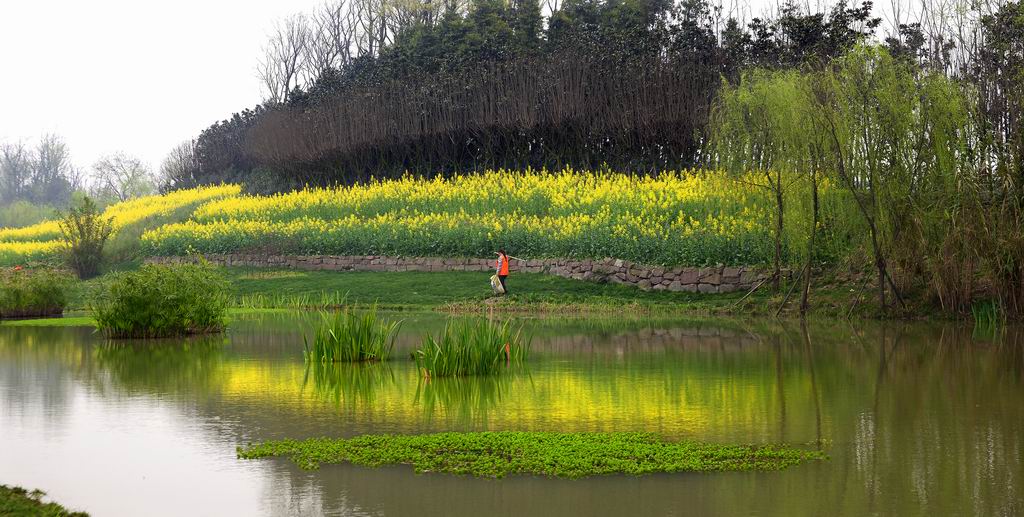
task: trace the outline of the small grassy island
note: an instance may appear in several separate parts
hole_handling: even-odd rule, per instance
[[[173,265],[143,265],[138,270],[114,274],[100,285],[89,305],[99,330],[109,338],[154,338],[218,332],[224,329],[228,303],[228,283],[217,268],[204,263]]]
[[[37,490],[30,491],[23,488],[0,485],[0,515],[17,517],[24,516],[69,517],[87,517],[87,513],[67,510],[59,504],[51,502],[47,503],[42,501],[45,492]]]
[[[255,459],[274,456],[287,456],[303,469],[313,470],[325,463],[349,463],[373,467],[398,464],[412,465],[418,473],[439,472],[498,478],[511,474],[529,474],[571,478],[612,474],[637,475],[655,473],[732,471],[774,471],[797,465],[803,462],[826,458],[822,452],[775,445],[754,446],[665,441],[650,433],[469,432],[416,435],[367,435],[346,439],[317,438],[299,441],[286,439],[237,448],[240,459]]]
[[[66,271],[56,270],[11,268],[13,269],[0,269],[0,318],[21,318],[60,315],[67,304],[68,293],[73,284],[73,279]]]

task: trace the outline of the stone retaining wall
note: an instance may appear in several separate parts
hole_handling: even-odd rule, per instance
[[[721,293],[750,289],[769,274],[757,268],[720,266],[714,267],[676,267],[646,266],[619,259],[606,258],[595,260],[563,259],[548,259],[510,260],[511,272],[541,273],[581,280],[633,285],[643,290],[661,290],[712,293]],[[219,255],[212,254],[203,256],[211,263],[228,266],[289,268],[311,270],[356,271],[493,271],[495,259],[467,258],[417,258],[374,256],[312,256],[241,254]],[[146,260],[152,263],[175,263],[196,261],[194,257],[154,257]]]

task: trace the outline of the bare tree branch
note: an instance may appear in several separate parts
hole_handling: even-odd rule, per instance
[[[153,180],[149,169],[139,158],[120,152],[101,157],[93,166],[93,175],[96,182],[94,196],[99,197],[106,197],[113,198],[119,201],[125,201],[132,198],[154,193]]]
[[[296,14],[277,23],[264,49],[264,57],[256,68],[268,99],[275,102],[286,102],[292,90],[302,84],[303,74],[307,68],[308,49],[312,32],[306,17],[301,14]]]

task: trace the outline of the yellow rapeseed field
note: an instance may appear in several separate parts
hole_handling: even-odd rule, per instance
[[[191,250],[216,254],[256,249],[301,254],[368,254],[418,256],[488,256],[500,246],[521,257],[618,257],[651,263],[695,264],[763,262],[768,252],[766,196],[754,186],[717,172],[687,171],[650,177],[624,174],[579,172],[568,169],[557,173],[496,171],[445,178],[427,179],[410,176],[347,187],[315,188],[268,196],[229,196],[200,205],[191,220],[154,229],[143,235],[145,248],[152,254],[181,254]]]
[[[190,252],[223,253],[258,250],[292,254],[436,256],[489,256],[501,246],[517,257],[615,257],[651,264],[691,265],[768,263],[772,256],[772,199],[756,183],[757,177],[731,177],[722,172],[695,170],[649,176],[567,170],[558,172],[501,170],[443,178],[406,177],[348,186],[311,188],[267,196],[242,194],[239,185],[204,187],[142,198],[110,206],[105,212],[117,229],[142,222],[150,227],[142,235],[142,252],[152,255],[182,255]],[[18,263],[51,255],[58,249],[59,229],[53,220],[25,228],[0,230],[0,264]],[[826,185],[822,194],[827,201],[831,189]],[[161,223],[173,213],[177,222]]]
[[[115,233],[128,226],[150,220],[169,216],[180,210],[220,197],[240,195],[241,189],[238,185],[222,185],[181,190],[164,195],[147,196],[111,205],[104,210],[104,215],[111,220]],[[0,229],[0,264],[16,264],[33,260],[43,259],[54,255],[61,248],[61,232],[56,220],[49,220],[25,228]]]

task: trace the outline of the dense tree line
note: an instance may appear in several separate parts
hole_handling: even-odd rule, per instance
[[[874,31],[881,21],[871,15],[871,4],[838,6],[817,14],[786,4],[774,18],[743,22],[723,15],[722,9],[700,0],[574,0],[541,6],[538,0],[381,4],[375,7],[362,1],[342,0],[308,17],[298,16],[283,21],[269,43],[260,70],[270,101],[205,129],[194,144],[194,170],[185,176],[196,182],[243,181],[255,190],[282,190],[308,183],[350,182],[370,175],[429,174],[503,167],[603,167],[646,172],[697,165],[710,105],[724,78],[735,81],[743,69],[754,67],[795,67],[840,56]]]
[[[80,170],[73,165],[68,147],[60,136],[49,134],[41,137],[34,145],[23,142],[0,142],[0,226],[20,226],[34,223],[52,215],[53,207],[66,205],[76,191],[82,188],[84,178]]]
[[[12,203],[17,200],[40,204],[57,205],[66,203],[74,191],[81,187],[83,179],[82,174],[72,163],[69,149],[63,139],[57,135],[50,134],[42,136],[35,145],[18,142],[0,144],[0,204]]]

